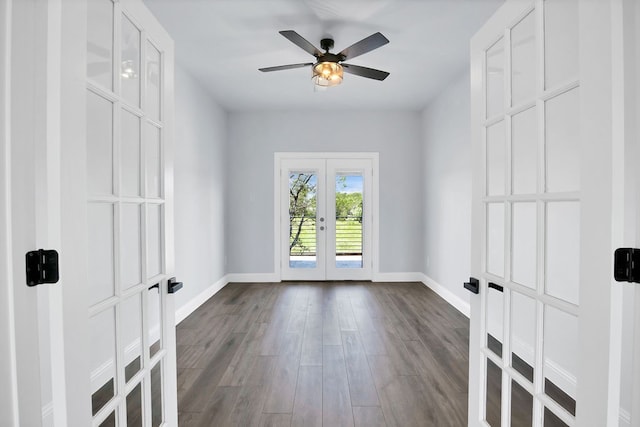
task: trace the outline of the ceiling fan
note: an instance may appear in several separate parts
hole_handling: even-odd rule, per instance
[[[343,71],[348,73],[367,78],[382,81],[388,76],[388,72],[356,65],[343,63],[343,61],[349,60],[378,48],[388,43],[388,39],[379,32],[371,35],[355,43],[336,54],[329,52],[334,46],[334,40],[329,38],[322,39],[320,43],[323,52],[293,30],[285,30],[278,32],[290,41],[316,58],[316,62],[302,63],[262,68],[258,71],[267,72],[285,70],[312,66],[314,83],[319,86],[336,86],[342,82]]]

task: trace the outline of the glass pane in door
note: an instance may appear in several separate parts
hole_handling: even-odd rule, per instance
[[[511,386],[511,427],[529,427],[533,425],[533,397],[528,391],[515,381],[512,379]]]
[[[138,385],[128,394],[126,399],[127,417],[127,427],[135,427],[143,425],[142,406],[142,383],[138,383]]]
[[[335,206],[336,224],[335,228],[336,268],[363,268],[363,262],[363,184],[363,177],[361,173],[351,173],[347,174],[335,174]]]
[[[316,221],[318,175],[311,172],[290,172],[289,177],[289,268],[317,268],[317,244]]]
[[[577,372],[578,363],[580,359],[578,349],[578,318],[554,307],[546,306],[544,313],[544,337],[543,350],[544,393],[574,416],[576,412],[576,388],[578,383]]]
[[[90,329],[92,332],[90,342],[91,384],[92,397],[91,399],[93,416],[106,405],[117,394],[116,351],[115,320],[113,307],[92,317],[89,322]]]
[[[156,288],[154,284],[153,286],[149,288],[148,294],[147,317],[148,324],[147,335],[147,340],[149,347],[149,351],[150,357],[153,357],[161,350],[162,328],[161,320],[162,322],[162,302],[160,294],[160,287]]]
[[[143,334],[142,329],[142,301],[140,293],[136,293],[122,302],[120,312],[120,323],[122,326],[122,338],[124,346],[125,380],[128,383],[142,368],[143,355],[142,338]]]
[[[151,401],[152,423],[152,427],[157,427],[161,425],[164,419],[163,408],[162,383],[162,362],[159,362],[151,371],[150,381],[151,379]]]
[[[490,118],[504,111],[504,41],[501,37],[486,53],[486,103],[486,117]]]
[[[535,26],[535,13],[531,12],[517,24],[513,28],[511,32],[511,58],[512,62],[511,73],[511,96],[512,106],[517,105],[529,100],[535,96],[536,84],[536,59]]]
[[[575,0],[554,1],[544,0],[544,46],[545,88],[550,89],[560,84],[574,79],[578,79],[579,75],[579,1]]]
[[[121,57],[120,70],[121,94],[124,99],[133,106],[140,107],[140,41],[141,37],[139,29],[123,14],[121,25]]]
[[[145,111],[151,119],[157,121],[161,120],[161,74],[162,70],[161,63],[161,53],[155,46],[148,41],[146,48],[146,71],[147,75],[146,96],[146,106]]]
[[[87,76],[90,80],[103,86],[108,89],[111,89],[113,85],[113,46],[112,42],[113,38],[113,10],[114,6],[112,0],[95,1],[87,2]]]
[[[504,341],[503,333],[504,329],[504,298],[503,293],[489,287],[487,294],[487,316],[486,320],[487,328],[487,340],[486,344],[487,348],[500,357],[502,357],[502,349]]]
[[[486,384],[485,419],[488,425],[492,427],[501,427],[501,406],[502,384],[502,369],[489,359],[486,359]]]

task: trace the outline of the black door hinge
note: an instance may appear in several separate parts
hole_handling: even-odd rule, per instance
[[[640,249],[632,248],[620,248],[615,250],[614,257],[614,277],[617,282],[629,282],[640,283]]]
[[[57,283],[59,279],[59,273],[58,252],[55,250],[45,250],[42,249],[26,253],[26,283],[30,287],[46,283]]]

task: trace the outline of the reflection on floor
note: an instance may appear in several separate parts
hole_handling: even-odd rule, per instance
[[[336,268],[362,268],[362,255],[342,255],[340,256],[336,256]],[[316,256],[290,256],[289,265],[290,268],[299,269],[312,268],[316,268]]]

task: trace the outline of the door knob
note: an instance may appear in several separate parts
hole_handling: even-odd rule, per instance
[[[464,288],[475,294],[479,294],[479,280],[475,278],[471,277],[469,281],[464,283]]]
[[[181,282],[177,282],[175,277],[173,277],[169,279],[168,284],[168,293],[172,294],[176,292],[182,288],[183,287],[183,283]]]
[[[322,227],[321,225],[320,230],[323,231],[325,227],[323,225]]]
[[[324,222],[324,218],[322,217],[318,220],[320,220],[320,222]]]

